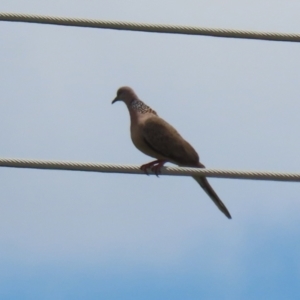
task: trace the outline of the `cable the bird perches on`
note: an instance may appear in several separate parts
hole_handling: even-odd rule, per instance
[[[89,172],[112,173],[134,174],[145,175],[145,173],[141,170],[139,165],[128,165],[97,163],[74,162],[68,161],[32,160],[34,159],[18,159],[0,158],[0,167],[21,168],[35,169],[54,170],[77,171]],[[195,175],[218,178],[239,179],[261,180],[276,181],[300,182],[300,173],[278,172],[256,171],[243,171],[231,170],[209,169],[174,167],[162,167],[160,175],[183,176],[193,176]],[[156,174],[150,171],[149,171],[149,175]]]

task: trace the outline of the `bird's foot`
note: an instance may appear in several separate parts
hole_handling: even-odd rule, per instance
[[[160,173],[161,173],[161,169],[166,162],[167,161],[159,161],[159,162],[151,167],[151,170],[155,173],[158,178]]]
[[[139,168],[142,170],[148,175],[149,175],[147,169],[151,169],[156,175],[158,178],[158,176],[161,171],[162,166],[166,163],[166,161],[160,160],[156,160],[149,163],[143,165]]]
[[[152,168],[156,163],[157,165],[157,160],[155,161],[153,161],[149,163],[145,164],[140,167],[141,170],[145,172],[145,174],[149,175],[148,171],[146,170],[150,168]]]

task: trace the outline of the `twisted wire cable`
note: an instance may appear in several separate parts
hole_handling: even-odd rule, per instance
[[[118,21],[110,21],[79,18],[73,18],[38,15],[28,14],[6,13],[0,13],[0,21],[21,22],[57,25],[95,28],[136,31],[162,33],[176,34],[197,35],[231,38],[277,41],[300,42],[300,34],[299,34],[268,32],[264,32],[241,30],[210,28],[191,26],[187,26],[160,24],[154,24],[130,22]]]
[[[39,160],[25,159],[18,159],[0,158],[0,167],[22,168],[37,169],[59,170],[78,171],[109,173],[138,174],[145,174],[140,168],[140,166],[134,165],[107,164],[101,163],[88,163],[82,162],[60,161]],[[262,180],[279,181],[283,181],[300,182],[300,173],[275,172],[257,171],[244,171],[230,170],[208,169],[177,167],[162,167],[160,175],[187,176],[193,176],[197,175],[202,176],[219,178],[242,179]],[[149,171],[149,175],[155,175],[150,169]]]

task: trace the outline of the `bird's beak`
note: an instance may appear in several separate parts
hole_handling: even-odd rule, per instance
[[[112,102],[113,105],[114,103],[120,100],[116,97]]]

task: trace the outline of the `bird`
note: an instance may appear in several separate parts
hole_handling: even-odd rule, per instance
[[[168,162],[184,167],[206,168],[200,161],[198,153],[178,132],[175,128],[163,119],[151,108],[142,101],[137,95],[132,88],[125,86],[118,88],[116,96],[111,103],[113,104],[118,101],[124,102],[128,109],[130,116],[130,130],[132,142],[138,150],[151,157],[155,158],[155,160],[141,166],[141,170],[148,174],[147,170],[150,169],[158,176],[163,165]],[[230,213],[217,194],[211,186],[206,178],[202,176],[192,176],[215,204],[230,220],[231,218]]]

